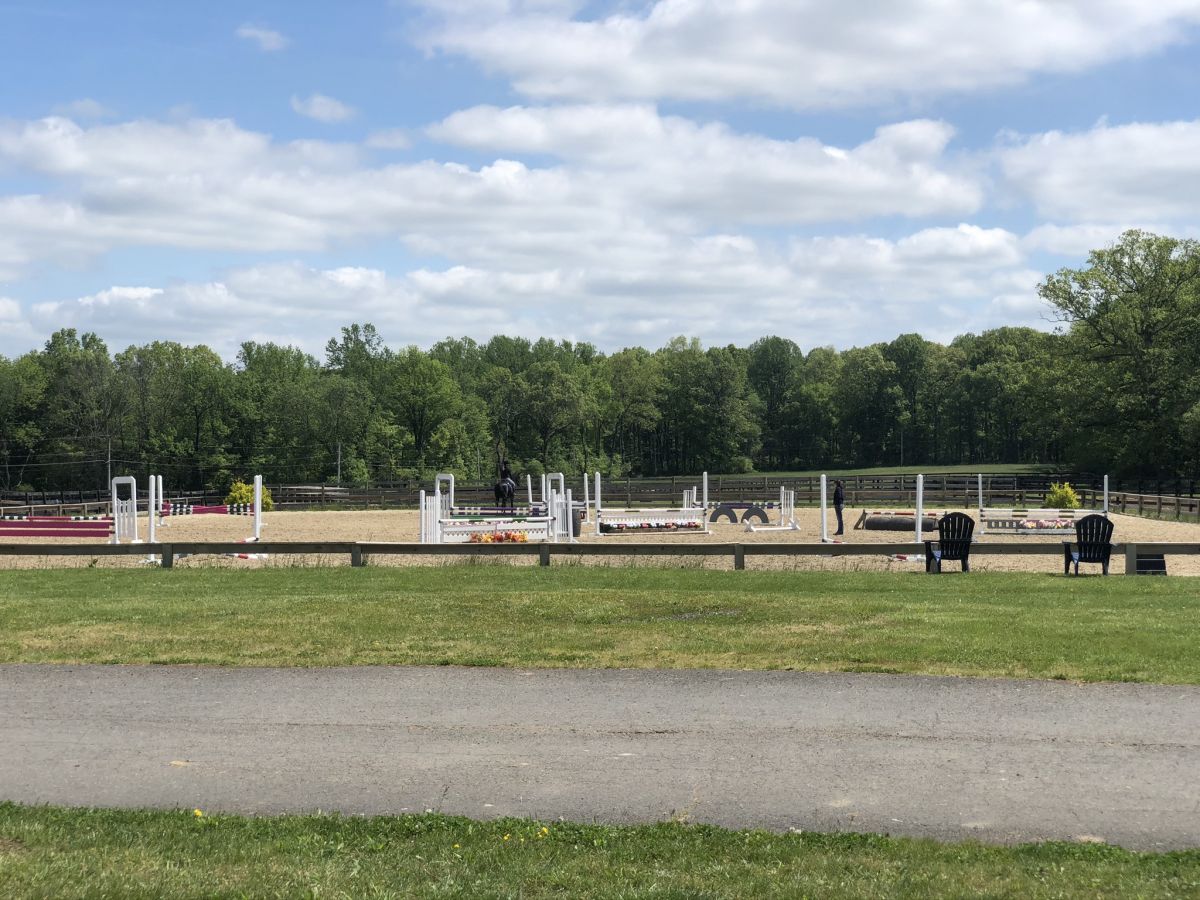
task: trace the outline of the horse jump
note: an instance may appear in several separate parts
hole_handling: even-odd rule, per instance
[[[531,515],[519,516],[510,511],[496,510],[472,514],[465,511],[484,508],[460,507],[454,506],[454,476],[450,474],[437,474],[432,495],[422,490],[419,497],[420,543],[527,542],[572,542],[571,504],[571,491],[563,489],[566,480],[560,472],[546,477],[548,495],[544,510],[530,506]],[[559,490],[552,487],[557,480]]]
[[[780,495],[779,504],[780,515],[778,524],[757,524],[753,521],[746,521],[746,530],[751,532],[766,531],[784,531],[799,530],[800,526],[795,517],[795,491],[787,489],[781,485],[779,491]]]
[[[684,490],[681,507],[676,508],[604,509],[602,499],[601,475],[598,471],[595,475],[594,499],[593,497],[595,532],[598,536],[628,533],[665,532],[683,534],[708,534],[708,479],[707,472],[702,473],[702,492],[696,487]]]
[[[1075,536],[1075,522],[1093,511],[1081,509],[1032,509],[992,508],[984,506],[983,477],[981,473],[977,477],[980,526],[980,534],[993,533],[1013,535],[1056,535]],[[1104,475],[1103,485],[1103,508],[1101,514],[1107,517],[1109,513],[1108,475]]]

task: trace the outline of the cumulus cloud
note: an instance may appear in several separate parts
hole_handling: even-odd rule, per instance
[[[805,136],[789,142],[735,132],[720,122],[702,125],[681,117],[663,116],[648,105],[590,105],[545,108],[476,107],[453,114],[427,130],[434,139],[483,150],[492,149],[520,154],[548,154],[561,158],[581,180],[599,180],[646,203],[702,222],[739,221],[782,223],[848,220],[881,215],[923,216],[974,212],[983,200],[976,178],[944,155],[955,130],[943,121],[916,120],[879,127],[871,140],[850,148],[833,147]]]
[[[333,98],[315,92],[307,98],[291,97],[291,108],[299,114],[318,121],[329,124],[346,121],[356,116],[356,110],[349,106]]]
[[[744,97],[799,109],[882,103],[899,96],[925,96],[976,90],[1017,83],[1034,73],[1079,71],[1117,59],[1140,55],[1190,39],[1200,8],[1194,0],[1162,0],[1151,5],[1137,0],[979,0],[969,3],[947,3],[942,0],[897,0],[865,6],[829,0],[665,0],[615,5],[615,10],[582,15],[583,3],[537,0],[423,0],[433,20],[419,41],[429,50],[463,55],[512,80],[515,87],[529,96],[564,99],[663,98],[716,101]]]
[[[448,335],[468,335],[483,340],[497,333],[589,340],[610,351],[631,344],[658,346],[677,333],[693,334],[710,343],[749,342],[768,333],[787,334],[808,347],[830,343],[842,346],[889,338],[915,327],[939,339],[1004,323],[1043,324],[1035,287],[1041,274],[1027,269],[1017,236],[1002,230],[963,226],[922,230],[896,241],[867,236],[797,239],[781,245],[735,234],[661,240],[651,246],[597,246],[589,259],[579,254],[570,265],[531,260],[525,265],[463,264],[393,273],[371,268],[314,269],[297,262],[237,269],[212,282],[114,288],[76,299],[39,304],[33,309],[32,321],[46,331],[65,325],[95,331],[118,343],[186,334],[232,358],[242,339],[294,341],[316,354],[337,329],[351,321],[373,321],[390,340],[428,345]],[[929,309],[939,309],[941,325],[930,328]]]
[[[56,115],[85,120],[96,120],[110,118],[115,115],[113,110],[93,98],[82,98],[55,107],[54,111]]]
[[[403,129],[389,129],[381,131],[374,132],[367,137],[366,144],[370,149],[408,149],[412,144],[412,140],[407,130]]]
[[[433,127],[442,140],[481,149],[492,126],[502,150],[560,155],[559,163],[535,168],[512,158],[477,167],[429,161],[381,166],[368,165],[357,145],[315,141],[277,142],[225,120],[189,120],[181,123],[135,122],[85,128],[63,118],[0,125],[0,164],[54,180],[56,194],[0,198],[0,273],[10,274],[44,254],[89,255],[119,246],[295,252],[319,250],[360,237],[398,236],[418,252],[468,264],[512,265],[512,261],[589,257],[591,246],[623,246],[634,254],[648,252],[675,235],[695,236],[742,225],[853,221],[876,215],[961,215],[978,207],[981,190],[943,153],[953,131],[942,122],[918,121],[886,126],[861,145],[838,149],[808,138],[780,141],[734,132],[722,125],[699,125],[637,106],[576,110],[476,109]]]
[[[256,43],[261,51],[268,52],[279,51],[287,47],[289,42],[286,37],[277,31],[248,23],[244,23],[236,29],[235,34],[238,38]]]
[[[999,151],[1000,166],[1007,180],[1026,196],[1043,216],[1076,222],[1153,221],[1193,221],[1196,213],[1196,197],[1200,196],[1200,120],[1157,123],[1136,123],[1111,127],[1103,123],[1086,132],[1068,133],[1053,131],[1021,139]]]
[[[16,300],[5,297],[0,297],[0,322],[10,323],[21,319],[21,310],[20,306]]]

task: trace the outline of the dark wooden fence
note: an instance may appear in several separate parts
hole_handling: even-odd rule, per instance
[[[366,488],[325,485],[268,485],[277,509],[334,508],[415,508],[420,491],[432,485],[414,480]],[[985,506],[1027,508],[1044,506],[1051,482],[1068,480],[1079,491],[1084,508],[1095,509],[1102,507],[1102,477],[1067,473],[1060,475],[984,475]],[[714,475],[709,478],[709,502],[767,502],[777,499],[780,485],[796,491],[797,505],[819,504],[819,476]],[[1195,484],[1182,485],[1173,493],[1144,493],[1115,482],[1110,485],[1110,509],[1124,513],[1200,521],[1200,497],[1195,496]],[[60,492],[0,493],[0,508],[5,514],[84,515],[109,512],[108,492]],[[604,479],[604,504],[615,507],[678,504],[684,489],[699,485],[699,476]],[[911,506],[915,501],[916,475],[844,475],[847,505],[854,507]],[[975,507],[978,501],[977,480],[974,474],[934,473],[925,474],[925,507]],[[456,485],[456,499],[464,505],[492,503],[492,484],[461,482]],[[167,498],[198,505],[223,502],[223,494],[200,491],[173,491],[168,484]],[[577,501],[583,498],[583,475],[567,479]]]

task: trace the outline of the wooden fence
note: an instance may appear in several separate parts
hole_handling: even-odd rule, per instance
[[[338,487],[329,485],[268,485],[277,509],[335,508],[416,508],[420,489],[428,489],[430,484],[414,482],[367,488]],[[1077,488],[1084,508],[1099,509],[1102,505],[1102,480],[1090,476],[984,475],[984,504],[990,507],[1036,508],[1044,506],[1051,481],[1069,480]],[[819,476],[713,476],[709,480],[709,502],[769,502],[778,498],[780,486],[796,491],[796,504],[814,506],[819,503]],[[0,510],[7,515],[92,515],[109,513],[109,496],[98,492],[74,492],[58,495],[40,493],[0,495]],[[680,476],[654,479],[606,479],[603,484],[605,503],[611,507],[678,504],[684,489],[698,485],[699,477]],[[875,506],[910,506],[915,503],[916,475],[844,475],[847,506],[859,508]],[[1200,522],[1200,497],[1182,494],[1136,493],[1112,486],[1109,509],[1118,512]],[[979,503],[976,475],[932,473],[925,475],[925,507],[932,510],[940,506],[974,508]],[[490,504],[493,499],[491,484],[458,482],[455,496],[464,505]],[[200,491],[171,491],[168,485],[167,498],[195,505],[222,503],[225,495]],[[578,501],[583,497],[582,475],[567,480]]]
[[[438,545],[413,543],[341,542],[164,542],[135,544],[0,544],[0,556],[160,556],[163,568],[172,568],[176,557],[201,554],[222,555],[248,553],[275,555],[321,555],[349,557],[351,566],[365,566],[371,556],[476,557],[537,557],[540,565],[550,567],[553,557],[708,557],[732,559],[735,570],[744,570],[746,556],[827,557],[887,556],[922,552],[922,545],[911,542],[848,544],[794,543],[720,543],[686,544],[647,543],[607,544],[458,544]],[[1164,542],[1114,543],[1113,561],[1125,560],[1125,574],[1136,574],[1138,555],[1200,555],[1200,543]],[[983,542],[972,545],[971,556],[1009,555],[1063,557],[1062,543]]]

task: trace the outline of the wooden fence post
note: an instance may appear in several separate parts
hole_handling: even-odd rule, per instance
[[[550,545],[546,543],[542,543],[539,548],[539,565],[543,567],[549,567],[551,564]]]
[[[361,546],[356,543],[351,550],[351,567],[363,567],[364,561]]]
[[[744,546],[740,543],[734,544],[734,570],[745,570],[745,555]]]
[[[173,568],[173,548],[172,544],[162,544],[161,561],[161,567],[167,569]]]
[[[1137,575],[1137,544],[1133,543],[1126,543],[1125,548],[1125,575]]]

